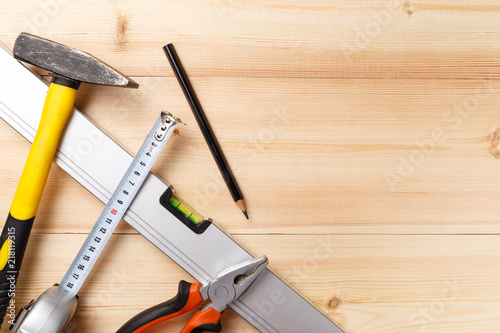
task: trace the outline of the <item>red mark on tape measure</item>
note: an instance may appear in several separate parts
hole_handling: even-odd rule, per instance
[[[112,209],[111,212],[111,214],[116,215],[117,214],[117,210],[116,209]]]

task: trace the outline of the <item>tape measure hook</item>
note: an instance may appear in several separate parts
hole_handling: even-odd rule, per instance
[[[162,110],[161,115],[161,120],[162,122],[160,127],[156,133],[155,135],[155,139],[159,141],[162,141],[165,137],[166,134],[171,127],[176,125],[176,124],[180,123],[185,124],[180,119],[174,116],[170,113]]]

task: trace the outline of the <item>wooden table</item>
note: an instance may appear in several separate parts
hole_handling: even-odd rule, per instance
[[[141,86],[138,91],[83,85],[75,105],[131,152],[136,152],[161,108],[171,111],[189,124],[179,130],[154,167],[154,172],[175,186],[178,193],[254,253],[269,256],[271,268],[349,332],[497,332],[500,325],[500,205],[497,198],[500,191],[500,59],[500,10],[498,1],[374,0],[284,1],[207,0],[194,2],[176,1],[71,1],[61,0],[15,1],[0,0],[0,42],[10,50],[18,33],[24,30],[85,50],[133,77]],[[172,297],[179,280],[192,278],[122,221],[82,291],[78,311],[68,332],[114,332],[124,321],[142,309]],[[54,166],[40,207],[16,294],[16,304],[22,306],[61,278],[104,205],[60,169]],[[161,48],[170,41],[175,45],[246,198],[251,219],[248,223],[231,199]],[[6,216],[30,145],[4,122],[0,120],[0,212]],[[225,331],[243,333],[256,331],[229,309],[222,320]],[[150,332],[178,332],[186,319],[181,317]]]

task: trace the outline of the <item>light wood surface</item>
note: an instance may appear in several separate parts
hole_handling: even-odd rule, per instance
[[[160,109],[170,110],[189,125],[181,127],[156,164],[154,171],[176,187],[178,193],[254,253],[268,255],[273,270],[286,279],[348,332],[497,332],[500,325],[500,234],[498,194],[500,190],[500,12],[498,1],[488,0],[255,1],[242,0],[170,1],[76,1],[57,0],[15,1],[0,0],[0,43],[10,49],[19,31],[26,30],[89,52],[131,76],[142,85],[138,91],[83,85],[75,105],[131,152],[136,152]],[[70,332],[113,332],[134,313],[174,295],[179,280],[192,278],[128,226],[122,222],[81,293],[81,303]],[[22,306],[61,278],[104,205],[54,165],[34,229],[18,286],[17,305]],[[251,219],[248,223],[231,199],[161,48],[170,41],[174,44],[244,194]],[[0,120],[0,211],[6,216],[30,145],[4,122]],[[250,333],[256,331],[229,309],[222,320],[226,332]],[[185,317],[154,329],[150,332],[179,332]]]

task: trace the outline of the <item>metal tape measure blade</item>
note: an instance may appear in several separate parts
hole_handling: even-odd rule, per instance
[[[71,296],[75,296],[77,294],[116,227],[126,212],[131,203],[150,171],[155,161],[168,140],[179,120],[168,113],[162,112],[116,189],[88,236],[76,257],[58,287]]]

